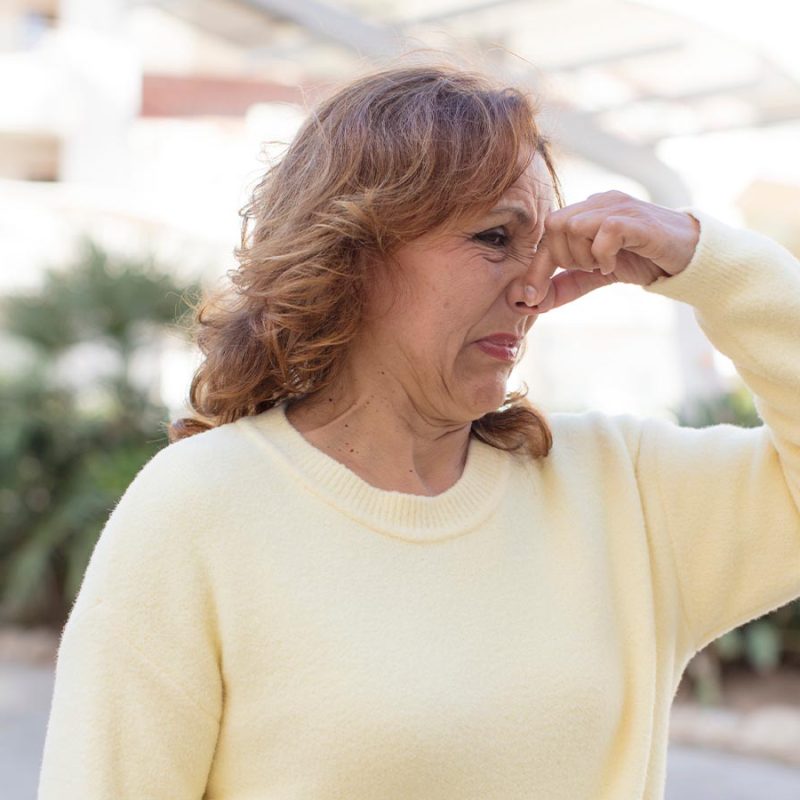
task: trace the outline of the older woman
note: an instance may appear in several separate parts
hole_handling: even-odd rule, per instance
[[[548,144],[535,127],[536,109],[523,94],[454,68],[408,67],[374,73],[344,88],[313,112],[280,162],[261,181],[244,215],[242,243],[230,286],[200,309],[198,342],[205,356],[191,386],[192,416],[171,425],[171,443],[143,468],[112,513],[100,538],[63,634],[41,778],[40,800],[197,800],[409,800],[655,800],[662,797],[670,704],[689,658],[718,635],[800,596],[800,266],[787,250],[762,235],[729,226],[696,209],[667,209],[610,191],[564,208]],[[697,430],[630,415],[542,414],[505,384],[537,316],[618,280],[692,305],[711,342],[731,358],[752,391],[765,425],[752,430],[723,425]]]

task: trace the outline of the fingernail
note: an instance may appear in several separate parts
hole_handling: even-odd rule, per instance
[[[535,306],[538,299],[538,292],[534,286],[530,285],[526,285],[524,289],[525,301],[526,305],[529,307]]]

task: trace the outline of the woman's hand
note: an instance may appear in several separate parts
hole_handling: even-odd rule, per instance
[[[618,282],[648,285],[660,277],[676,275],[690,263],[699,238],[700,226],[698,221],[689,214],[639,200],[621,191],[613,190],[591,195],[588,199],[551,212],[545,220],[545,233],[533,261],[533,281],[536,297],[543,298],[535,307],[542,313],[575,300],[596,288]],[[559,267],[565,271],[554,276]]]

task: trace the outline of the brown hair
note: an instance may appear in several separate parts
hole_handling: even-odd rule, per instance
[[[371,267],[398,246],[453,220],[482,210],[495,202],[516,180],[537,151],[546,161],[560,206],[564,203],[547,139],[537,129],[533,102],[519,90],[494,84],[488,77],[449,66],[413,66],[388,68],[357,79],[320,104],[309,116],[280,160],[266,171],[242,210],[241,246],[234,250],[239,266],[229,271],[230,285],[209,294],[194,311],[195,338],[205,358],[192,379],[189,400],[195,415],[175,421],[167,429],[171,442],[270,408],[287,399],[299,399],[329,386],[339,374],[349,346],[360,328]],[[508,394],[502,407],[472,422],[472,435],[497,448],[544,457],[553,441],[547,422],[525,397],[527,389]]]

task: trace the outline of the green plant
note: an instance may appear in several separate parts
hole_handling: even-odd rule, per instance
[[[157,270],[152,260],[116,259],[90,240],[83,240],[78,259],[64,269],[48,271],[39,291],[5,298],[0,305],[2,328],[8,334],[27,343],[33,355],[22,374],[0,375],[0,617],[17,622],[62,624],[70,609],[97,538],[111,510],[143,464],[166,444],[167,409],[151,398],[148,388],[133,384],[130,367],[137,352],[153,347],[189,310],[195,286],[179,288],[169,276]],[[114,368],[103,375],[77,380],[60,369],[74,347],[88,343],[102,343],[114,356]]]

